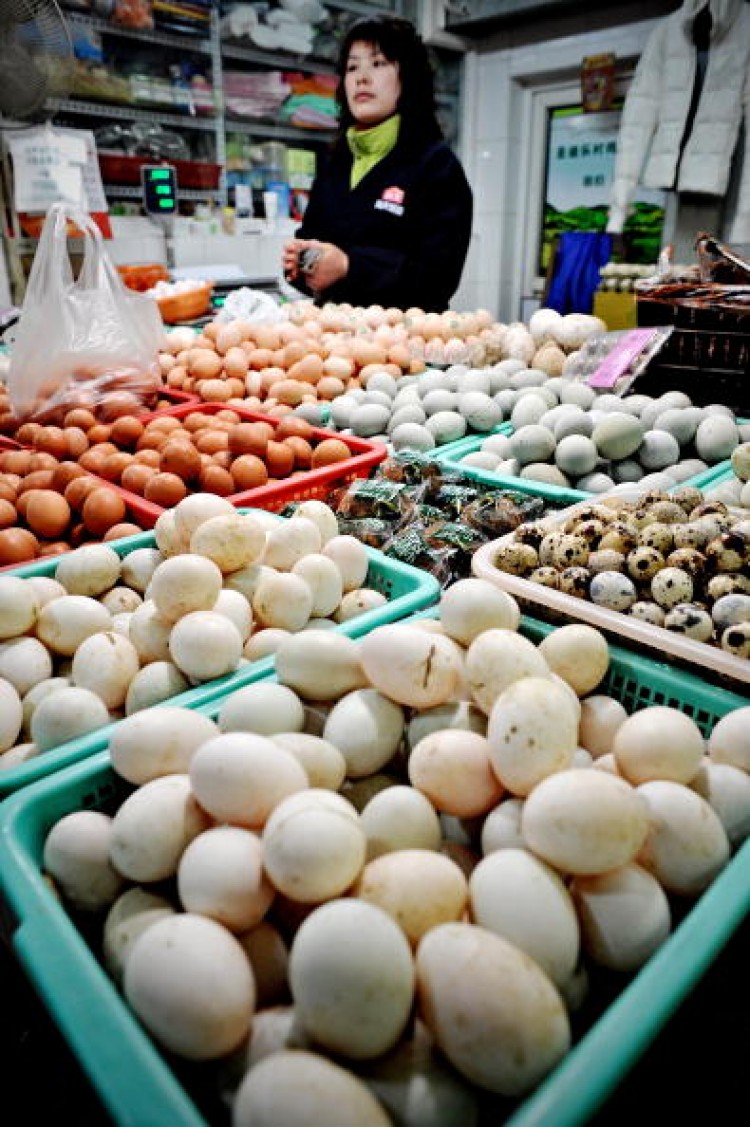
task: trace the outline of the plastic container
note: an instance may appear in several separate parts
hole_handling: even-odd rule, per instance
[[[376,626],[400,619],[436,601],[439,596],[440,586],[435,578],[419,569],[389,558],[376,549],[367,548],[369,567],[366,584],[387,596],[388,601],[384,606],[365,613],[336,626],[336,631],[352,638],[357,638]],[[89,757],[106,747],[114,724],[110,724],[84,736],[61,745],[12,768],[0,769],[0,799],[68,765]],[[232,691],[273,673],[273,658],[269,657],[245,666],[226,676],[203,683],[163,703],[197,708],[210,703]],[[36,576],[54,576],[59,557],[49,557],[5,572],[25,578]],[[155,536],[151,532],[111,542],[110,546],[122,557],[137,549],[155,547]]]
[[[159,311],[164,322],[170,324],[195,320],[209,311],[213,289],[213,283],[205,282],[193,289],[167,296],[155,298]]]
[[[136,1019],[42,876],[43,839],[57,819],[80,808],[111,811],[131,789],[114,774],[106,752],[39,782],[0,805],[0,889],[6,902],[11,946],[116,1125],[146,1127],[207,1127],[208,1121]],[[750,911],[750,841],[742,847],[708,889],[687,912],[670,937],[635,976],[622,976],[623,989],[547,1079],[502,1120],[504,1127],[572,1127],[586,1123],[648,1047]],[[628,706],[668,702],[692,714],[706,734],[724,713],[748,703],[745,699],[614,646],[605,687]],[[524,618],[520,629],[536,642],[551,628]]]
[[[342,435],[319,428],[313,428],[312,435],[316,442],[334,438],[344,442],[351,450],[351,457],[335,464],[306,472],[279,482],[228,496],[227,500],[237,507],[254,507],[278,512],[290,503],[310,499],[326,500],[333,485],[337,487],[359,477],[367,477],[374,468],[387,457],[387,447],[383,444],[375,443],[350,435]],[[148,419],[167,415],[183,418],[193,413],[213,414],[231,408],[244,421],[269,423],[276,428],[280,420],[273,417],[236,406],[229,408],[223,403],[202,403],[198,406],[185,405],[153,412]],[[140,509],[151,517],[150,528],[165,509],[141,498]]]
[[[691,668],[698,668],[717,677],[725,677],[745,685],[750,684],[750,661],[731,654],[716,646],[696,641],[661,627],[644,622],[629,615],[607,609],[593,603],[507,573],[495,566],[493,559],[499,547],[515,538],[510,534],[479,546],[472,559],[472,574],[492,582],[515,597],[525,612],[537,617],[550,617],[556,622],[580,621],[592,625],[621,641],[626,640],[646,649],[650,656],[669,654]],[[535,523],[551,530],[564,524],[576,512],[576,505],[550,514]]]

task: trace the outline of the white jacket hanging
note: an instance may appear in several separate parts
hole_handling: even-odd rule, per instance
[[[732,161],[744,113],[747,137],[736,211],[728,240],[738,242],[750,242],[750,5],[744,0],[709,0],[712,23],[707,69],[693,124],[680,159],[680,149],[689,111],[697,65],[697,53],[691,37],[692,22],[706,0],[685,0],[680,9],[663,20],[651,34],[638,64],[623,108],[607,230],[621,232],[636,185],[718,196],[726,194]]]

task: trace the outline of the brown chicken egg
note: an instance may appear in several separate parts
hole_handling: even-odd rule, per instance
[[[353,457],[349,448],[341,439],[325,439],[317,445],[313,451],[312,460],[312,468],[314,469],[340,462]]]
[[[36,558],[39,548],[39,542],[32,532],[18,527],[0,530],[0,566],[5,566],[22,563]]]
[[[12,501],[4,498],[0,497],[0,530],[15,526],[17,518],[16,508]]]
[[[47,540],[53,540],[58,538],[67,531],[70,522],[71,512],[69,504],[61,494],[49,489],[39,489],[30,491],[25,508],[25,519],[30,529],[37,537]]]
[[[144,493],[145,499],[154,504],[170,509],[187,495],[187,487],[184,481],[174,473],[164,472],[157,472],[147,481]]]
[[[94,535],[101,536],[110,528],[117,523],[121,523],[127,511],[125,502],[121,496],[113,490],[102,485],[92,490],[84,500],[81,512],[82,521],[86,529]]]
[[[237,492],[258,488],[266,484],[268,480],[268,471],[264,462],[253,454],[244,454],[234,459],[231,465],[230,470]]]

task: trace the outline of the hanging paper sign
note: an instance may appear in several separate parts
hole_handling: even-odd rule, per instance
[[[7,143],[13,163],[14,195],[20,225],[26,235],[38,238],[50,203],[63,201],[79,208],[91,215],[107,239],[112,236],[107,203],[101,176],[93,131],[61,127],[42,126],[29,129],[10,137]],[[81,234],[71,226],[68,233],[72,236]]]
[[[83,140],[49,128],[42,127],[11,135],[7,141],[13,164],[14,199],[17,212],[45,212],[53,203],[64,203],[77,208],[85,207],[85,195],[82,170],[86,160],[86,146]]]

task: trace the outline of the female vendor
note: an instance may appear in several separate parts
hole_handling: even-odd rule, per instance
[[[351,27],[342,45],[339,64],[340,131],[329,158],[315,180],[301,227],[283,250],[284,275],[298,289],[313,294],[317,303],[344,302],[359,306],[376,304],[441,312],[447,308],[460,280],[470,240],[473,205],[472,193],[459,160],[444,141],[435,113],[433,75],[426,47],[410,22],[390,15],[362,20]]]

